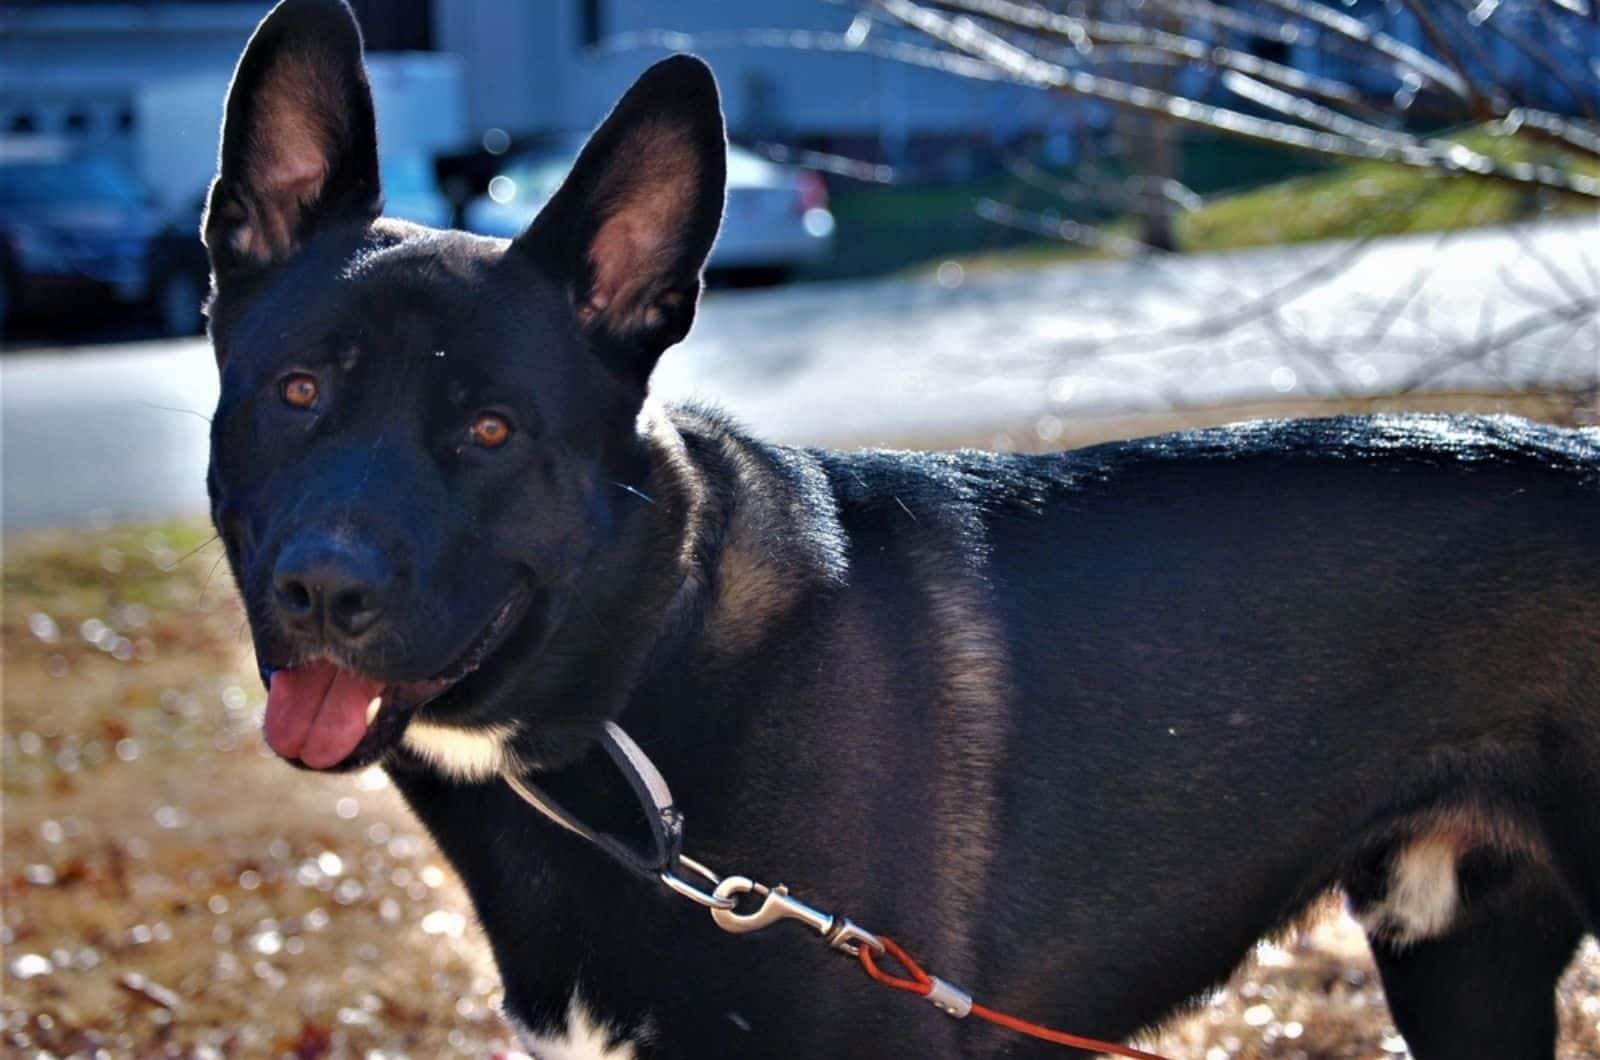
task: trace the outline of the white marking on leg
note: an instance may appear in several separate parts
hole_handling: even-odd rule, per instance
[[[516,731],[514,726],[502,725],[471,729],[413,721],[406,727],[403,744],[448,776],[460,780],[485,780],[497,775],[512,761],[508,743]]]
[[[565,1017],[565,1026],[558,1031],[537,1033],[507,1012],[506,1017],[521,1042],[535,1060],[636,1060],[635,1042],[610,1031],[585,1005],[578,993],[574,990]]]
[[[1390,867],[1388,889],[1382,900],[1363,912],[1359,919],[1368,931],[1398,945],[1407,945],[1443,934],[1451,927],[1460,904],[1456,867],[1458,854],[1455,844],[1441,839],[1423,839],[1404,849]]]

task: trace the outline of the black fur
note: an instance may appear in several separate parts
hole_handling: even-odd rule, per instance
[[[723,208],[726,161],[724,132],[716,85],[708,68],[697,59],[682,55],[658,63],[643,74],[580,153],[571,174],[526,233],[513,242],[513,253],[524,254],[569,291],[574,304],[582,305],[596,286],[594,247],[601,228],[654,191],[672,204],[677,224],[660,245],[645,254],[652,277],[635,298],[656,304],[663,318],[643,326],[628,326],[614,313],[601,313],[590,333],[598,352],[642,386],[663,349],[682,339],[691,326],[701,286],[701,268],[715,239]],[[696,180],[673,183],[658,170],[675,150],[698,162]]]
[[[515,725],[515,756],[594,826],[627,831],[639,811],[593,748],[599,722],[618,718],[666,772],[687,818],[687,850],[723,871],[748,873],[893,936],[989,1004],[1084,1034],[1115,1037],[1149,1027],[1228,974],[1252,944],[1343,883],[1359,908],[1377,909],[1408,845],[1426,839],[1458,845],[1462,910],[1438,936],[1401,946],[1378,924],[1377,956],[1398,1024],[1419,1058],[1552,1056],[1554,979],[1600,915],[1600,725],[1600,436],[1506,420],[1413,416],[1253,424],[1110,445],[1054,456],[821,452],[764,445],[712,413],[646,407],[641,383],[658,354],[687,329],[721,199],[721,125],[708,72],[682,57],[652,68],[614,114],[546,213],[516,245],[364,218],[364,209],[309,212],[289,256],[241,274],[218,257],[211,327],[224,378],[214,429],[210,492],[266,675],[316,652],[398,687],[427,682],[481,651],[488,658],[433,700],[390,710],[343,768],[380,758],[467,885],[505,982],[507,1014],[538,1033],[563,1027],[574,993],[636,1057],[1053,1056],[1057,1051],[865,985],[858,971],[797,926],[738,938],[534,814],[495,778],[447,778],[402,737],[418,721],[482,733]],[[665,122],[693,152],[693,186],[660,189],[687,207],[640,289],[661,308],[624,327],[590,307],[593,233],[632,201],[588,192],[639,184],[615,146]],[[311,546],[367,576],[383,613],[372,633],[335,642],[288,628],[269,586],[285,550]],[[344,115],[353,132],[320,201],[364,203],[370,102]],[[275,11],[251,51],[344,16],[341,4],[297,2]],[[485,409],[512,424],[510,442],[482,449],[468,431]],[[315,407],[291,408],[278,385],[294,371],[319,380]],[[251,118],[232,98],[219,187]],[[232,95],[252,91],[247,53]]]
[[[377,216],[381,208],[375,122],[358,25],[346,5],[322,0],[283,0],[256,29],[235,71],[226,106],[218,175],[210,190],[202,231],[216,276],[228,276],[236,288],[264,266],[278,263],[317,230],[343,221],[366,222]],[[326,170],[308,182],[289,188],[274,186],[269,179],[282,149],[310,148],[296,153],[304,163],[324,162]],[[241,237],[253,236],[254,253],[240,248]]]

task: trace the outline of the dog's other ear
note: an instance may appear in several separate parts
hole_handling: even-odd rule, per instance
[[[217,277],[277,264],[298,248],[319,224],[359,217],[374,218],[381,209],[375,121],[371,94],[363,64],[361,34],[352,12],[342,0],[282,0],[257,27],[238,62],[227,98],[217,174],[210,192],[202,232]]]
[[[579,323],[618,371],[642,384],[662,351],[684,337],[692,323],[702,284],[701,273],[721,223],[726,177],[726,144],[717,88],[711,70],[696,57],[680,55],[656,63],[639,78],[589,140],[563,184],[514,247],[530,256],[568,290]]]

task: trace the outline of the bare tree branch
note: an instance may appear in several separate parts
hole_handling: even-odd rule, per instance
[[[1425,387],[1450,371],[1464,365],[1483,361],[1489,356],[1543,331],[1564,325],[1587,325],[1600,311],[1600,298],[1585,298],[1564,304],[1553,309],[1528,316],[1482,339],[1461,345],[1448,356],[1433,359],[1426,363],[1396,390],[1400,393],[1411,392]]]
[[[1004,74],[991,65],[972,58],[945,50],[878,38],[853,38],[850,34],[769,28],[689,33],[664,29],[638,30],[613,35],[596,47],[599,52],[618,52],[651,47],[674,51],[707,51],[732,48],[765,48],[875,56],[974,80],[987,81],[1006,81]]]
[[[1164,253],[1161,249],[1080,221],[1052,216],[1037,212],[1020,210],[992,199],[979,199],[976,205],[978,215],[984,219],[1000,225],[1112,253],[1122,257],[1133,258],[1149,254]]]
[[[1524,193],[1514,202],[1543,211],[1557,194],[1600,203],[1600,179],[1571,163],[1600,156],[1600,124],[1555,112],[1568,107],[1593,118],[1600,94],[1578,70],[1593,69],[1593,0],[1388,0],[1384,25],[1354,17],[1333,0],[821,0],[849,7],[855,18],[843,34],[755,30],[687,36],[660,32],[630,35],[612,46],[771,47],[877,56],[970,79],[1017,84],[1110,107],[1116,118],[1108,130],[1093,108],[1075,151],[1116,150],[1116,176],[1098,175],[1094,157],[1077,158],[1070,181],[1007,150],[1001,160],[1013,178],[1063,204],[1061,212],[990,198],[974,200],[978,216],[996,225],[1093,248],[1130,260],[1095,265],[1096,283],[1136,282],[1153,293],[1145,327],[1068,331],[1065,341],[1022,327],[1014,348],[993,351],[1056,378],[1102,359],[1116,366],[1100,390],[1114,401],[1193,403],[1196,395],[1173,380],[1254,370],[1273,391],[1324,394],[1458,384],[1581,387],[1600,373],[1573,344],[1600,335],[1600,266],[1573,250],[1576,228],[1510,229],[1519,257],[1492,257],[1503,297],[1465,300],[1458,290],[1472,259],[1446,249],[1453,233],[1428,246],[1402,243],[1385,247],[1394,275],[1363,274],[1375,238],[1406,226],[1421,201],[1457,209],[1457,223],[1503,210],[1508,198],[1481,194],[1496,186]],[[1216,256],[1199,268],[1161,249],[1175,245],[1170,215],[1195,206],[1195,195],[1173,179],[1180,128],[1273,146],[1324,159],[1371,161],[1465,182],[1469,195],[1436,198],[1439,181],[1408,181],[1409,192],[1363,198],[1356,225],[1365,235],[1324,252],[1292,250]],[[1418,127],[1495,121],[1494,132],[1549,144],[1530,161],[1510,160]],[[1529,57],[1543,79],[1504,70],[1508,49]],[[830,172],[872,176],[871,167],[815,161]],[[1089,205],[1129,219],[1102,225]],[[1502,238],[1483,236],[1482,247],[1504,247]],[[1335,203],[1334,226],[1350,213]],[[1124,234],[1137,219],[1142,240]]]
[[[1563,63],[1532,36],[1523,32],[1507,19],[1494,17],[1499,9],[1498,0],[1493,4],[1478,3],[1474,5],[1472,0],[1456,0],[1457,5],[1466,10],[1469,24],[1482,25],[1535,62],[1541,71],[1547,73],[1565,89],[1588,120],[1595,121],[1600,120],[1600,94],[1596,85],[1600,77],[1587,84],[1576,81],[1567,72]],[[1600,19],[1600,9],[1590,9],[1589,19]],[[1590,70],[1595,73],[1597,67],[1591,61]]]
[[[750,146],[759,154],[781,164],[796,165],[866,183],[887,184],[895,181],[895,171],[890,165],[869,163],[832,153],[796,148],[776,143],[760,142]]]
[[[1594,158],[1600,158],[1600,131],[1575,122],[1568,121],[1544,111],[1530,108],[1515,108],[1506,115],[1503,121],[1504,130],[1508,133],[1524,131],[1545,141],[1557,144],[1565,149]]]
[[[1460,144],[1393,134],[1369,123],[1360,123],[1360,132],[1339,133],[1276,121],[1158,91],[1118,79],[1069,69],[1033,55],[965,17],[951,19],[914,0],[871,0],[877,9],[939,42],[993,68],[997,74],[1023,84],[1095,98],[1128,109],[1238,137],[1318,155],[1373,160],[1528,187],[1541,187],[1589,199],[1600,199],[1600,178],[1562,172],[1554,167],[1515,162],[1502,163]],[[1269,3],[1302,6],[1298,0],[1262,0]]]
[[[1177,180],[1132,176],[1116,182],[1106,181],[1094,185],[1064,180],[1042,169],[1027,159],[1008,152],[1002,160],[1008,172],[1031,186],[1047,191],[1065,202],[1088,203],[1126,210],[1143,198],[1158,197],[1185,211],[1197,210],[1202,203],[1200,196]]]
[[[1427,5],[1417,0],[1401,0],[1405,8],[1418,22],[1424,33],[1454,71],[1465,89],[1467,99],[1476,118],[1480,121],[1487,121],[1502,115],[1505,108],[1502,100],[1491,101],[1474,79],[1465,64],[1461,61],[1451,40],[1443,31],[1428,11]],[[1479,56],[1485,66],[1490,65],[1480,51]]]
[[[1020,28],[1037,30],[1068,41],[1088,57],[1101,44],[1118,44],[1144,48],[1198,64],[1234,70],[1283,87],[1351,107],[1370,110],[1360,92],[1352,86],[1330,78],[1316,76],[1218,44],[1133,24],[1079,18],[1010,0],[933,0],[935,6],[988,17]]]
[[[1443,63],[1379,30],[1374,30],[1358,19],[1309,0],[1256,0],[1266,5],[1277,8],[1306,22],[1328,30],[1390,59],[1423,80],[1439,86],[1460,98],[1470,98],[1470,89],[1460,76]]]

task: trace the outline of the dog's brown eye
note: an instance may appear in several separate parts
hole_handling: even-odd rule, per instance
[[[318,384],[314,377],[305,373],[294,373],[284,378],[280,384],[280,392],[283,400],[291,406],[304,409],[312,407],[315,403],[318,395]]]
[[[493,413],[483,413],[475,420],[470,429],[469,436],[473,444],[486,448],[494,448],[504,444],[510,438],[511,426],[504,417]]]

